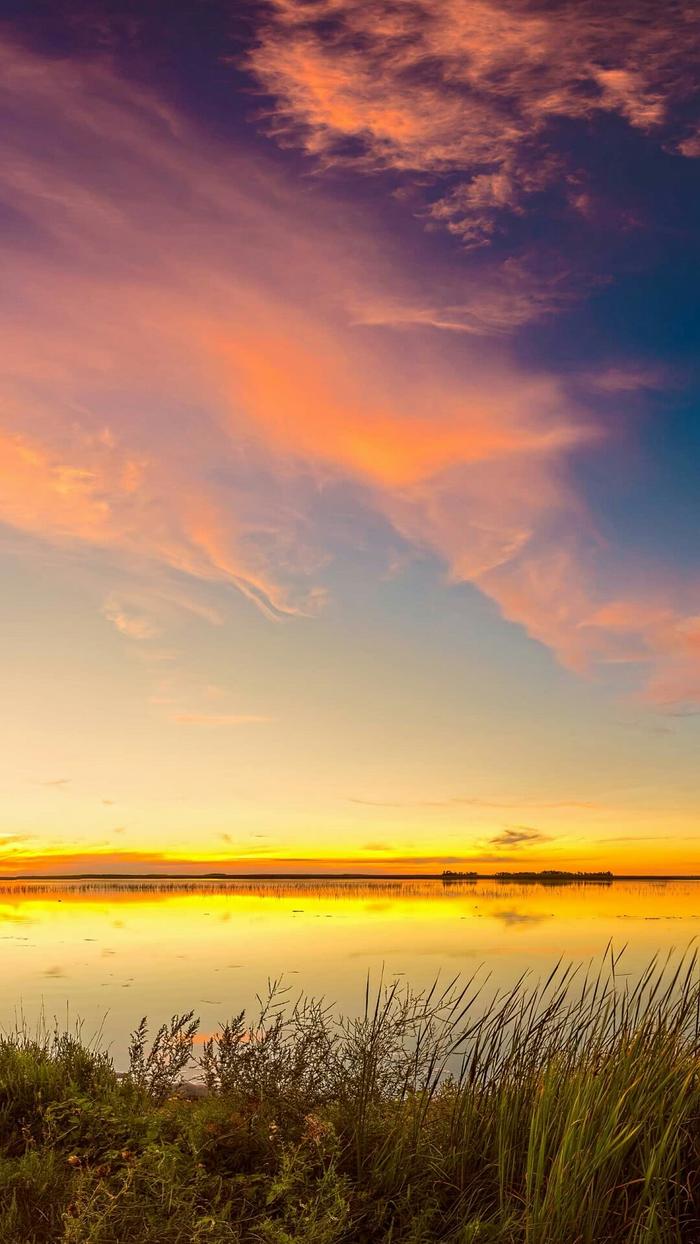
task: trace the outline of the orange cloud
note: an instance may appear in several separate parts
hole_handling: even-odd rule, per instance
[[[92,875],[121,876],[159,874],[166,876],[204,876],[220,873],[236,876],[264,875],[275,873],[294,875],[353,872],[383,875],[389,872],[438,872],[453,866],[499,865],[513,861],[528,862],[519,850],[515,855],[503,851],[476,850],[467,854],[409,854],[385,853],[379,859],[375,851],[357,855],[270,855],[263,858],[243,854],[224,857],[153,852],[98,850],[79,851],[46,850],[20,856],[0,857],[0,875],[6,879],[13,877],[59,877]]]
[[[99,542],[109,542],[110,522],[109,507],[102,494],[106,479],[95,470],[68,464],[39,443],[12,432],[0,430],[0,477],[3,483],[0,498],[0,519],[9,525],[36,532],[49,532]]]
[[[628,597],[640,607],[623,625],[611,605],[620,598],[613,550],[604,549],[567,473],[570,456],[602,435],[554,376],[528,371],[510,352],[505,330],[527,319],[527,300],[509,304],[507,272],[466,268],[441,305],[443,270],[413,288],[397,249],[357,213],[348,221],[317,188],[291,189],[246,154],[213,144],[155,97],[120,80],[102,65],[45,60],[13,47],[0,48],[0,100],[10,121],[0,132],[6,203],[21,225],[3,255],[6,330],[0,346],[0,522],[56,544],[100,548],[147,576],[154,565],[239,588],[270,616],[317,609],[324,598],[318,572],[334,549],[315,506],[329,481],[348,484],[357,513],[380,514],[410,546],[439,558],[452,580],[473,582],[512,619],[574,668],[621,658],[639,660],[657,699],[681,694],[681,676],[700,682],[693,620],[700,610],[691,592],[673,588],[664,623],[649,621],[643,610],[657,593],[644,584]],[[608,107],[545,73],[535,34],[542,30],[545,52],[553,40],[550,17],[497,11],[447,5],[443,16],[423,15],[419,44],[404,41],[409,60],[427,45],[445,54],[452,42],[478,83],[528,83],[523,109],[531,116],[563,109]],[[391,158],[437,163],[466,159],[465,152],[435,147],[425,119],[393,112],[390,74],[382,143]],[[122,632],[139,639],[155,624],[117,592],[107,611]],[[276,10],[293,58],[305,9],[292,2]],[[399,36],[412,13],[379,9],[378,46]],[[358,125],[354,92],[366,89],[363,69],[333,124]],[[507,199],[507,184],[492,179],[473,190],[482,205]],[[272,74],[278,26],[259,45]],[[363,7],[347,4],[336,15],[361,25]],[[371,99],[360,112],[371,141]],[[327,126],[317,121],[316,140],[325,151]],[[306,30],[312,75],[318,50]],[[322,103],[336,88],[334,75],[320,91]],[[473,129],[467,125],[453,141],[469,144]],[[520,270],[516,288],[528,289],[528,273]],[[473,26],[481,43],[465,45]]]
[[[231,410],[244,409],[276,450],[304,459],[319,460],[393,489],[429,479],[455,464],[483,464],[504,458],[553,457],[586,439],[586,430],[558,412],[558,387],[545,377],[521,377],[515,389],[512,374],[452,377],[396,363],[388,350],[358,349],[351,335],[341,338],[311,321],[299,320],[291,326],[280,324],[278,333],[270,335],[270,309],[264,322],[256,322],[220,346],[221,363],[232,389]]]
[[[157,637],[161,632],[156,622],[145,614],[132,612],[115,596],[111,595],[105,603],[103,609],[104,616],[114,625],[119,632],[132,639],[141,640],[147,640]]]
[[[464,174],[464,180],[434,203],[429,213],[472,245],[488,241],[502,212],[522,212],[529,196],[559,178],[563,164],[545,143],[534,149],[546,126],[562,118],[588,120],[602,113],[616,113],[642,131],[662,130],[675,104],[692,96],[694,55],[700,36],[685,7],[631,3],[611,13],[596,3],[514,4],[499,0],[423,0],[400,6],[362,0],[273,0],[247,64],[275,103],[267,124],[279,141],[296,143],[323,166],[339,164],[367,171],[389,169],[400,174]]]

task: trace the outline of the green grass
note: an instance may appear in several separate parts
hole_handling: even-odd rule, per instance
[[[176,1017],[150,1038],[144,1022],[132,1034],[129,1073],[118,1075],[108,1055],[67,1034],[18,1032],[0,1038],[0,1240],[9,1244],[113,1244],[190,1244],[194,1242],[412,1244],[437,1240],[449,1244],[650,1244],[700,1241],[700,983],[695,955],[651,965],[632,988],[613,957],[599,973],[585,977],[561,966],[538,987],[523,981],[510,993],[489,997],[475,980],[415,994],[395,985],[367,995],[363,1013],[344,1019],[316,1000],[292,1002],[274,985],[252,1020],[240,1013],[213,1038],[199,1045],[194,1016]],[[207,1085],[207,1096],[186,1100],[178,1086],[195,1072]]]

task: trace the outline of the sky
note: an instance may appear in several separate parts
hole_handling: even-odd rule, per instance
[[[272,0],[268,3],[144,0],[0,0],[0,581],[0,869],[1,873],[519,870],[557,868],[643,873],[700,872],[700,441],[698,339],[700,124],[697,77],[700,22],[695,4],[588,0]]]

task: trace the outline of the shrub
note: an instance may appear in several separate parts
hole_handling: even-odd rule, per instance
[[[79,1034],[31,1037],[22,1032],[0,1039],[0,1240],[13,1244],[225,1244],[643,1244],[684,1244],[700,1239],[700,1042],[700,986],[695,955],[670,963],[652,963],[633,988],[618,973],[618,961],[589,977],[559,967],[546,982],[486,998],[473,980],[417,994],[392,986],[367,996],[362,1014],[348,1020],[317,1001],[291,1001],[279,985],[271,986],[252,1020],[240,1013],[205,1044],[199,1063],[192,1058],[195,1016],[174,1017],[149,1040],[145,1021],[134,1033],[130,1071],[120,1077],[106,1054],[82,1044]],[[208,1093],[190,1100],[181,1091],[180,1077],[186,1071],[203,1076]]]

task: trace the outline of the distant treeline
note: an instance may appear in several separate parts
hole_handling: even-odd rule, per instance
[[[609,871],[591,872],[578,871],[574,872],[555,870],[541,870],[543,871],[499,872],[494,875],[496,880],[515,881],[536,881],[553,883],[572,882],[589,882],[608,883],[614,881],[613,873]]]
[[[551,883],[578,882],[587,882],[608,883],[614,880],[613,872],[608,871],[592,872],[552,870],[543,870],[539,871],[501,871],[489,876],[491,880],[525,882],[531,881]],[[442,880],[447,882],[469,880],[476,880],[485,875],[475,872],[465,872],[449,870],[444,870],[442,874]]]

